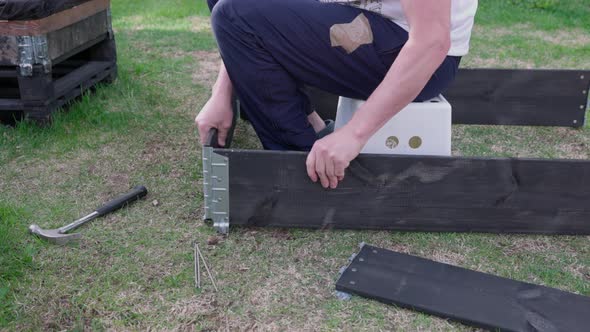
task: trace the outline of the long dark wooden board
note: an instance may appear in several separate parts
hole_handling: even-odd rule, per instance
[[[337,290],[420,311],[467,324],[492,330],[530,332],[528,331],[553,332],[562,331],[575,332],[589,331],[590,323],[590,298],[552,288],[517,281],[437,262],[368,245],[364,245],[336,283]]]
[[[584,125],[590,81],[590,71],[584,70],[547,70],[501,69],[460,69],[455,81],[452,85],[444,94],[453,107],[453,124],[512,125],[549,126],[580,127]],[[312,103],[323,118],[335,118],[338,97],[311,87],[309,93]]]
[[[522,70],[500,69],[461,69],[456,80],[445,95],[453,107],[453,121],[457,124],[531,125],[540,126],[564,126],[579,127],[584,125],[590,78],[590,71],[576,70]]]
[[[351,163],[344,180],[335,190],[327,190],[309,180],[305,168],[306,153],[290,152],[214,149],[214,152],[229,157],[230,225],[315,228],[373,229],[408,231],[430,231],[567,234],[590,234],[590,161],[570,160],[478,159],[472,158],[377,155],[362,155]]]

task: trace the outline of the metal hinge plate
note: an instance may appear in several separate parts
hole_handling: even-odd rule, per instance
[[[213,148],[209,147],[203,147],[203,161],[202,159],[203,169],[204,209],[204,220],[212,220],[214,228],[220,233],[225,234],[229,233],[229,224],[230,220],[229,209],[229,162],[228,158],[213,152]]]
[[[33,72],[33,66],[37,64],[42,65],[45,73],[51,73],[51,61],[48,54],[48,47],[46,35],[42,35],[38,36],[17,36],[19,55],[18,63],[21,76],[32,76]]]

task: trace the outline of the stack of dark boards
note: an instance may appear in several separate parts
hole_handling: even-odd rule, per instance
[[[569,332],[586,331],[590,330],[590,298],[556,289],[499,277],[380,248],[364,245],[348,267],[344,270],[336,284],[336,289],[341,292],[350,293],[453,320],[462,323],[492,330],[530,332],[528,331],[550,332],[565,331]]]
[[[43,123],[49,121],[53,112],[100,82],[112,82],[117,76],[115,39],[112,32],[109,0],[98,0],[20,1],[0,0],[0,69],[0,120],[8,121],[24,117]]]

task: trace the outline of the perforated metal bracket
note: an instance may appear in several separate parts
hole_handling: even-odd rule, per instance
[[[204,147],[202,161],[203,167],[204,205],[204,219],[212,221],[214,227],[219,233],[226,234],[229,232],[229,224],[230,220],[229,209],[229,161],[227,157],[214,153],[212,147]]]
[[[352,295],[349,293],[339,291],[335,291],[335,294],[338,299],[342,301],[347,301],[351,299]]]
[[[45,73],[51,73],[51,61],[48,54],[48,47],[46,35],[41,35],[39,36],[17,36],[19,56],[18,63],[21,76],[33,76],[33,66],[37,64],[42,65]]]
[[[338,279],[340,279],[345,271],[350,268],[350,266],[357,255],[357,253],[354,253],[349,257],[348,262],[346,265],[341,267],[338,274]],[[352,295],[352,294],[345,292],[337,290],[336,289],[335,294],[335,295],[339,300],[343,301],[347,301],[351,299]],[[361,251],[366,244],[364,243],[366,242],[360,242],[359,245],[359,252]],[[352,271],[356,271],[356,268],[353,268]]]
[[[584,74],[580,74],[580,79],[582,80],[586,80],[586,88],[582,91],[582,95],[584,96],[586,100],[585,104],[580,105],[580,108],[584,110],[585,113],[589,108],[590,110],[590,77],[586,77]],[[581,127],[585,127],[589,120],[585,115]],[[574,120],[573,123],[577,125],[577,120]]]

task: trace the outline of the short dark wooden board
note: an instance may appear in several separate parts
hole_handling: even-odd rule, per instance
[[[376,155],[362,155],[351,163],[344,180],[335,190],[326,190],[308,178],[305,165],[306,153],[294,152],[214,149],[214,152],[229,157],[230,225],[316,228],[368,229],[414,231],[569,234],[590,234],[590,161],[568,160],[478,159],[474,158]]]
[[[342,274],[336,284],[337,290],[416,310],[482,328],[504,331],[545,331],[549,332],[566,331],[570,332],[587,331],[590,326],[590,298],[552,288],[517,281],[433,261],[376,247],[365,245]]]
[[[453,107],[453,124],[512,125],[551,126],[580,127],[584,125],[590,79],[590,71],[578,70],[542,70],[508,69],[460,69],[455,82],[444,94]],[[313,105],[323,118],[335,118],[338,97],[311,87],[309,93]]]

